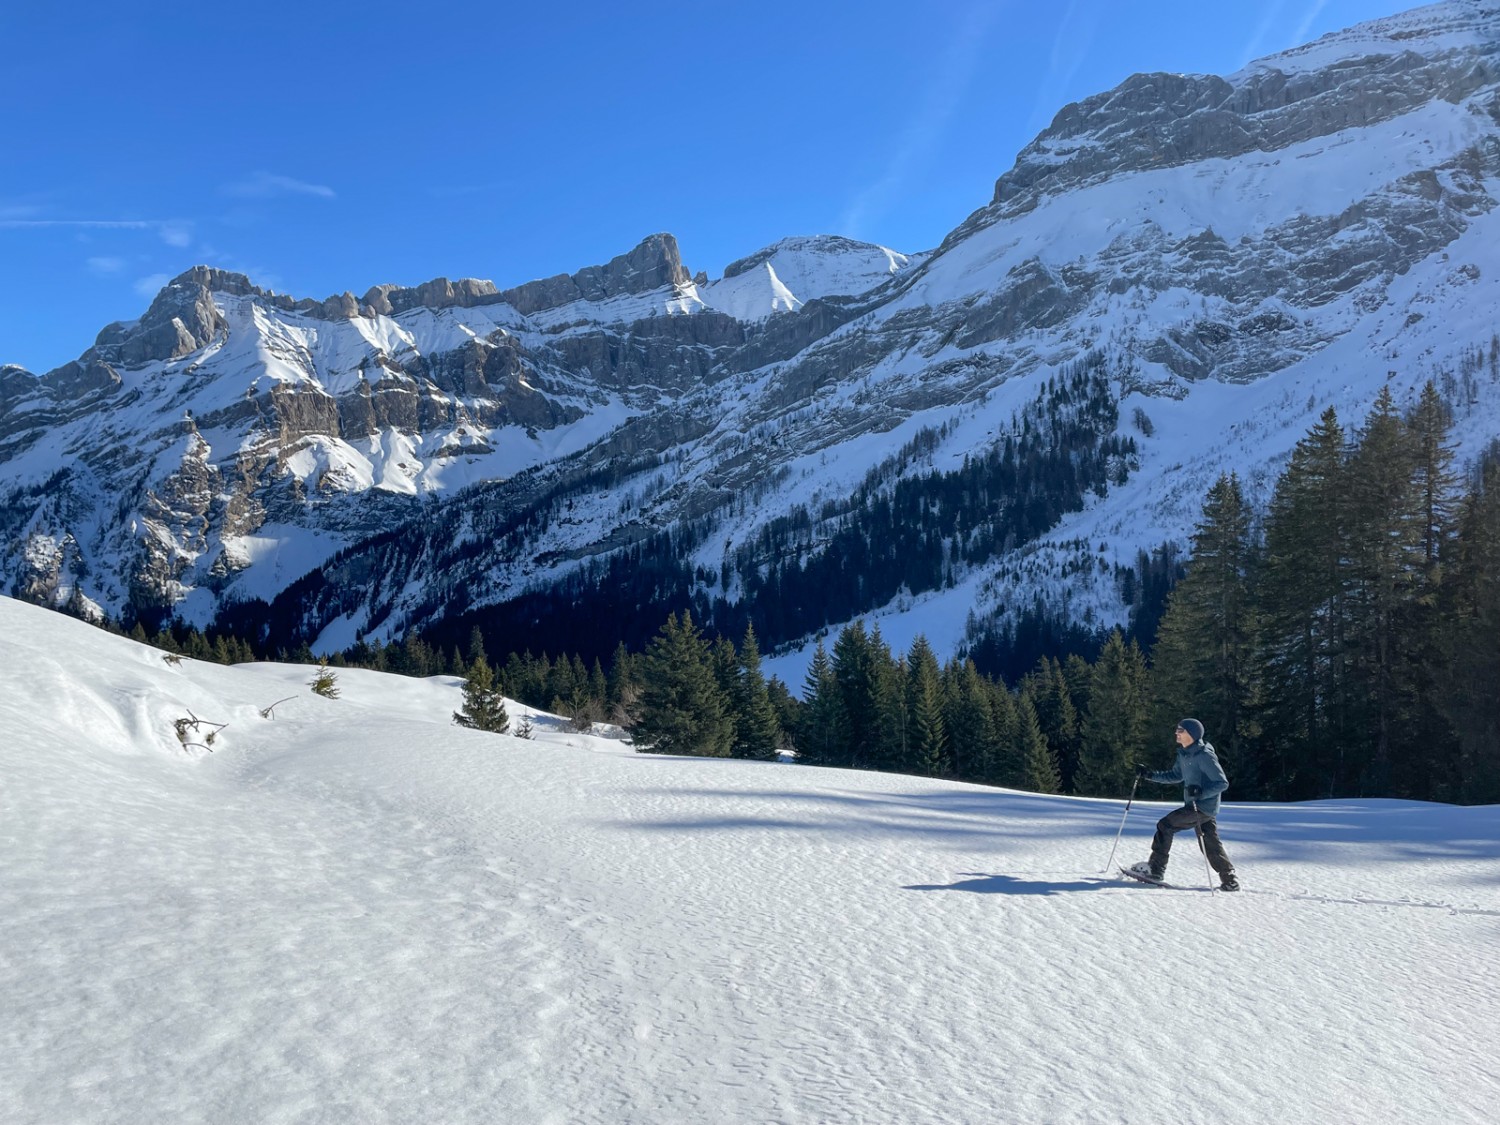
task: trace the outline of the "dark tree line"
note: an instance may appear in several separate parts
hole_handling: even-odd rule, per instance
[[[1466,483],[1454,472],[1448,408],[1430,383],[1413,409],[1403,415],[1384,390],[1359,431],[1348,435],[1331,408],[1296,446],[1260,527],[1246,508],[1235,477],[1219,480],[1207,498],[1186,576],[1171,596],[1152,664],[1159,723],[1172,712],[1196,709],[1218,734],[1217,744],[1242,777],[1238,789],[1273,800],[1355,795],[1475,802],[1500,800],[1500,571],[1500,457],[1492,447]]]
[[[363,641],[329,661],[413,674],[468,673],[486,638],[547,636],[559,657],[513,654],[494,670],[494,690],[585,723],[609,720],[632,729],[642,748],[769,758],[779,746],[808,763],[908,772],[1048,791],[1122,795],[1139,760],[1165,763],[1173,723],[1187,713],[1203,719],[1232,776],[1234,797],[1291,800],[1350,795],[1500,802],[1500,442],[1464,476],[1454,471],[1450,409],[1432,384],[1404,414],[1385,390],[1353,434],[1330,408],[1295,447],[1265,512],[1251,511],[1233,474],[1209,489],[1185,564],[1172,547],[1143,554],[1116,575],[1133,624],[1108,636],[1059,620],[1039,605],[1015,615],[1005,632],[980,633],[965,658],[940,666],[924,640],[898,656],[858,621],[815,655],[800,701],[758,671],[762,624],[778,637],[815,632],[831,618],[945,581],[945,569],[1045,529],[1081,487],[1102,489],[1128,466],[1130,449],[1101,437],[1116,420],[1097,368],[1082,365],[1049,388],[1006,440],[952,472],[867,480],[869,487],[814,513],[795,511],[708,576],[681,563],[710,533],[712,521],[681,525],[583,571],[561,590],[464,618],[465,644],[454,621],[391,646]],[[163,647],[225,662],[271,654],[231,635],[175,628],[152,638]],[[312,662],[304,642],[275,656]],[[665,616],[668,624],[653,638],[642,631]]]

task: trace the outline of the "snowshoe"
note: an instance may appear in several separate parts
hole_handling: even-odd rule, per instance
[[[1164,873],[1154,871],[1148,862],[1139,862],[1127,868],[1121,867],[1122,873],[1143,882],[1155,885],[1162,885],[1164,881]]]

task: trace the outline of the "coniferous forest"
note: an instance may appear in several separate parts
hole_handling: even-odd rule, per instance
[[[656,635],[636,650],[619,641],[608,659],[514,653],[492,667],[485,649],[497,636],[474,624],[465,642],[443,646],[412,632],[400,645],[361,643],[329,661],[420,676],[446,672],[466,677],[466,702],[510,697],[572,718],[581,730],[601,721],[626,727],[640,750],[773,760],[785,749],[805,763],[930,775],[1051,793],[1120,796],[1130,791],[1137,762],[1168,766],[1176,720],[1200,717],[1230,776],[1232,799],[1298,800],[1346,796],[1383,796],[1471,803],[1500,802],[1500,441],[1460,475],[1449,439],[1450,410],[1431,384],[1405,414],[1384,391],[1360,426],[1350,431],[1330,408],[1296,446],[1264,511],[1251,510],[1233,474],[1211,485],[1190,543],[1145,554],[1121,576],[1123,599],[1134,607],[1129,628],[1095,635],[1036,610],[1018,614],[1008,629],[984,634],[969,652],[942,664],[922,637],[898,654],[859,619],[817,648],[799,694],[761,672],[757,622],[746,619],[738,643],[696,624],[689,608],[670,613]],[[255,655],[244,640],[165,628],[151,639],[137,626],[137,637],[192,656],[231,662]],[[769,586],[845,584],[859,561],[853,544],[841,565],[823,575],[804,565],[764,579]],[[895,537],[905,501],[899,488],[887,508],[861,503]],[[1015,470],[1004,446],[994,466],[973,466],[969,489]],[[919,507],[952,480],[930,477],[914,483]],[[1033,656],[1019,672],[995,672],[1023,652]],[[280,656],[312,662],[304,646]],[[796,534],[794,522],[767,535]]]

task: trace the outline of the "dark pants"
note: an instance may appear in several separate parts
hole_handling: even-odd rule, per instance
[[[1212,868],[1222,877],[1234,873],[1234,868],[1219,838],[1214,818],[1191,807],[1183,807],[1168,814],[1157,823],[1150,859],[1151,868],[1159,873],[1165,870],[1174,836],[1178,832],[1197,827],[1201,833],[1203,847]]]

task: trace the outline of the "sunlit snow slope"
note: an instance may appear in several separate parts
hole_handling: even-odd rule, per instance
[[[1500,1093],[1500,984],[1489,970],[1500,944],[1500,810],[1378,801],[1227,807],[1221,825],[1247,890],[1211,895],[1190,842],[1170,871],[1185,890],[1156,890],[1099,875],[1122,815],[1120,802],[1045,797],[876,773],[638,755],[614,739],[566,734],[538,716],[534,741],[456,729],[457,683],[340,671],[338,700],[311,695],[308,667],[166,664],[159,653],[15,601],[0,602],[0,1121],[18,1122],[541,1122],[1482,1121]],[[225,724],[211,753],[178,745],[172,722],[187,715]],[[1134,806],[1120,858],[1141,858],[1156,808]]]

